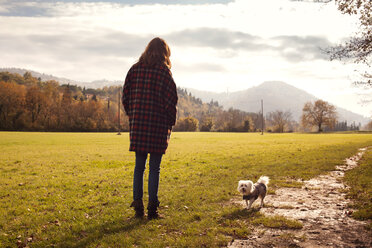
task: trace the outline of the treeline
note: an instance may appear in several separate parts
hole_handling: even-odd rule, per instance
[[[327,127],[325,130],[326,131],[359,131],[363,128],[362,127],[361,123],[358,123],[358,125],[354,122],[349,125],[348,125],[347,121],[343,121],[341,122],[336,122],[335,126],[332,128]],[[366,129],[367,131],[367,126],[363,129]]]
[[[212,101],[208,103],[203,103],[200,99],[195,97],[185,89],[178,88],[178,95],[179,99],[178,104],[178,113],[176,125],[174,129],[176,131],[209,131],[232,132],[249,132],[260,131],[262,126],[262,118],[260,113],[249,113],[239,110],[231,108],[226,111],[219,105],[217,101]]]
[[[48,131],[118,131],[118,96],[120,87],[106,87],[99,90],[82,88],[77,86],[67,85],[59,85],[59,83],[53,80],[44,82],[27,72],[23,76],[6,72],[0,72],[0,130],[7,130]],[[128,130],[128,119],[121,111],[120,120],[122,130]]]

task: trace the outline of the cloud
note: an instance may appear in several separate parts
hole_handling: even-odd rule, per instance
[[[61,0],[57,1],[49,0],[2,0],[0,3],[0,16],[38,17],[43,16],[52,16],[58,14],[54,11],[57,5],[60,6],[65,3],[79,4],[90,3],[100,3],[117,4],[122,7],[126,6],[147,5],[153,5],[157,4],[164,5],[195,5],[218,4],[227,4],[234,1],[232,0],[206,0],[202,2],[197,0]]]
[[[177,65],[177,70],[181,71],[197,73],[202,72],[202,73],[211,72],[223,72],[227,71],[225,67],[219,64],[213,63],[206,63],[208,62],[203,63],[199,63],[187,64],[180,62]]]
[[[53,16],[52,15],[52,11],[53,13],[52,6],[50,6],[52,5],[35,2],[25,1],[2,1],[4,2],[0,2],[0,16],[7,16],[28,17]]]
[[[261,42],[263,40],[259,37],[255,36],[245,33],[241,32],[231,31],[227,29],[207,28],[198,28],[194,29],[188,29],[172,33],[164,36],[175,44],[183,46],[210,47],[216,49],[223,49],[225,50],[236,49],[253,50],[269,48],[269,47]]]
[[[4,35],[0,33],[0,52],[3,56],[0,66],[5,67],[9,66],[32,69],[38,71],[68,77],[77,80],[86,81],[98,79],[104,77],[111,79],[122,78],[125,71],[129,69],[130,65],[134,63],[142,52],[150,39],[150,37],[109,30],[96,30],[83,32],[79,30],[66,32],[62,32],[57,29],[54,33],[44,34],[10,34]]]
[[[278,36],[271,39],[280,42],[280,47],[279,45],[278,50],[282,56],[286,59],[291,62],[298,62],[304,60],[314,60],[318,59],[323,60],[329,60],[329,57],[320,50],[326,48],[327,48],[333,45],[329,40],[324,37],[318,36],[304,36],[306,37],[298,36]]]
[[[59,0],[59,2],[70,2],[74,3],[85,2],[102,2],[117,3],[134,5],[153,4],[197,4],[201,4],[201,1],[197,0]],[[233,2],[233,0],[204,0],[203,3],[206,4],[225,4],[231,2]],[[31,2],[46,3],[52,3],[56,1],[51,0],[34,0]],[[12,2],[23,3],[30,2],[29,0],[11,0]]]
[[[107,30],[97,30],[93,32],[86,31],[77,33],[73,32],[49,34],[8,35],[0,35],[0,53],[5,54],[12,54],[15,56],[22,53],[23,61],[34,64],[33,59],[39,60],[40,58],[43,62],[50,61],[50,65],[59,66],[63,64],[78,65],[80,66],[85,63],[89,67],[103,65],[103,60],[108,65],[118,61],[130,61],[134,62],[144,50],[147,44],[153,37],[149,35],[135,35],[117,31]],[[226,71],[225,67],[216,63],[206,62],[197,60],[192,63],[187,63],[183,60],[178,58],[180,62],[176,63],[178,71],[193,72],[222,72]]]
[[[100,28],[93,30],[56,30],[52,33],[34,32],[0,34],[0,53],[7,56],[9,62],[18,63],[25,62],[24,68],[29,64],[41,63],[58,68],[62,65],[66,68],[74,68],[74,65],[95,68],[101,66],[111,66],[117,63],[122,63],[122,66],[127,67],[139,57],[149,41],[154,37],[150,34],[143,35],[126,33],[121,31]],[[225,29],[199,28],[197,29],[187,29],[163,35],[165,39],[175,47],[175,51],[179,53],[178,57],[173,57],[176,71],[187,73],[194,72],[225,72],[233,70],[235,60],[247,56],[241,53],[246,52],[251,59],[258,55],[263,59],[275,56],[286,60],[291,63],[296,63],[300,61],[310,61],[320,59],[326,59],[318,48],[330,44],[327,39],[320,37],[279,36],[268,39],[241,32],[232,31]],[[195,55],[202,51],[203,56]],[[212,51],[212,54],[207,52],[205,48]],[[190,50],[189,55],[185,54],[187,50]]]
[[[139,15],[145,15],[149,17],[155,15],[157,21],[162,22],[165,16],[170,16],[169,9],[176,10],[180,13],[185,13],[185,9],[196,8],[201,9],[209,8],[209,6],[223,6],[235,1],[231,0],[206,0],[204,1],[190,0],[106,0],[31,0],[0,0],[0,16],[7,17],[70,17],[74,18],[78,16],[88,16],[92,18],[102,18],[109,19],[118,17],[124,20],[130,18],[137,19]],[[159,11],[169,12],[159,18]],[[178,16],[173,16],[172,19],[178,19]],[[155,19],[151,24],[155,24]]]
[[[237,50],[251,52],[275,52],[285,59],[290,62],[295,62],[307,60],[328,59],[326,55],[321,52],[321,48],[325,48],[332,45],[330,41],[327,38],[319,36],[297,36],[293,35],[289,36],[280,36],[272,37],[267,39],[257,36],[242,32],[239,32],[226,29],[210,28],[198,28],[194,29],[188,29],[165,35],[165,38],[170,40],[173,44],[177,44],[177,46],[198,47],[205,47],[217,50]]]
[[[42,54],[56,57],[60,59],[81,59],[85,57],[98,57],[102,56],[129,57],[138,56],[142,51],[147,43],[150,39],[150,36],[146,36],[134,35],[121,32],[112,31],[96,32],[86,32],[73,33],[39,34],[17,35],[0,35],[0,47],[4,48],[0,50],[6,49],[2,52],[13,53],[18,53],[21,51],[28,53]]]

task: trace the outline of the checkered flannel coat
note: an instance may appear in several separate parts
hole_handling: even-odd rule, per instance
[[[126,77],[123,89],[122,100],[125,111],[129,118],[130,130],[130,151],[150,153],[159,153],[164,154],[168,145],[168,138],[173,125],[175,125],[176,117],[176,106],[178,99],[176,86],[173,80],[170,70],[164,65],[158,65],[151,67],[147,67],[139,63],[131,67]]]

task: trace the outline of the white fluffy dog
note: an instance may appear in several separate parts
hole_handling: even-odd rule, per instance
[[[237,190],[243,195],[243,200],[245,200],[247,205],[247,209],[250,209],[254,201],[259,197],[261,198],[261,202],[260,207],[263,207],[265,197],[267,192],[269,181],[269,177],[265,176],[261,176],[258,180],[257,183],[253,184],[253,182],[249,180],[241,180],[239,181]]]

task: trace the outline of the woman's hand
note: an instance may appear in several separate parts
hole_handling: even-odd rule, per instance
[[[168,129],[167,140],[167,142],[169,142],[171,134],[171,129]]]

